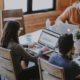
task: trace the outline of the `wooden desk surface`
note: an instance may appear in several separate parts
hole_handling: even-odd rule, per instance
[[[31,42],[38,42],[38,40],[42,31],[42,29],[31,33],[30,33],[20,36],[19,39],[20,44],[28,44],[29,42],[27,38],[28,38],[28,35],[31,35]]]

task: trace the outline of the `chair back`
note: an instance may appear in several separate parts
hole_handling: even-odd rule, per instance
[[[0,75],[3,77],[7,78],[9,80],[17,80],[17,78],[15,72],[13,63],[11,55],[11,51],[8,49],[7,49],[0,47]]]
[[[22,34],[26,33],[25,32],[24,22],[23,13],[22,9],[13,9],[11,10],[2,10],[2,27],[3,25],[2,29],[3,28],[6,22],[9,21],[13,20],[14,21],[18,21],[23,29],[21,33]]]
[[[39,68],[40,76],[40,80],[64,80],[64,69],[63,68],[52,64],[45,60],[41,58],[38,59]]]

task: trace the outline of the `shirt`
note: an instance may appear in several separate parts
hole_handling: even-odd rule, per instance
[[[67,8],[66,9],[57,19],[56,22],[60,20],[60,21],[65,22],[67,21],[72,24],[79,25],[80,25],[80,9],[79,11],[76,7],[72,6],[70,6]]]
[[[63,57],[63,56],[59,54],[54,54],[53,52],[54,56],[53,54],[49,59],[49,61],[50,63],[64,68],[65,78],[65,80],[75,80],[75,78],[79,73],[80,75],[80,67],[74,62],[70,59],[66,57]]]

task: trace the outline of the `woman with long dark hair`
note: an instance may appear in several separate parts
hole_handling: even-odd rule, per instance
[[[22,79],[26,80],[27,78],[27,80],[35,78],[39,78],[39,73],[37,64],[36,65],[31,67],[32,68],[28,68],[28,62],[31,61],[35,63],[37,63],[37,61],[38,56],[36,56],[29,54],[30,53],[26,51],[23,46],[19,44],[19,41],[18,36],[20,32],[20,23],[16,21],[10,21],[6,23],[4,27],[3,33],[1,41],[1,46],[5,48],[10,49],[15,53],[11,54],[15,57],[13,57],[16,67],[17,66],[16,68],[17,74],[19,80],[24,80]],[[26,45],[26,47],[33,47],[36,45],[34,44],[30,44]],[[42,49],[42,51],[46,51],[49,49],[46,47]]]
[[[20,74],[19,71],[17,71],[18,73],[17,76],[18,74],[18,79],[20,77],[20,80],[22,78],[23,80],[23,77],[26,78],[34,77],[36,74],[39,75],[38,73],[38,67],[36,68],[37,67],[30,68],[32,69],[27,69],[28,63],[30,60],[35,62],[36,64],[37,60],[37,57],[30,54],[25,50],[23,46],[19,44],[18,35],[20,27],[20,23],[16,21],[10,21],[6,23],[4,27],[3,33],[1,41],[1,46],[4,48],[10,49],[15,52],[14,53],[13,55],[16,57],[13,57],[15,62],[15,65],[17,65],[16,69],[17,68],[16,70],[20,70],[19,69],[19,67],[21,71],[21,69],[22,67],[24,70],[23,69],[21,74],[24,74],[21,76],[21,75],[19,77],[19,73]],[[31,73],[34,73],[34,75],[32,74],[31,76]],[[24,62],[23,61],[25,61],[25,65]],[[27,47],[29,46],[28,44]]]

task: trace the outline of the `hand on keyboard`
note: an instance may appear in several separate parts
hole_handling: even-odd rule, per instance
[[[53,52],[54,51],[46,46],[45,46],[41,49],[44,53],[42,54],[48,54]]]
[[[46,46],[44,46],[41,50],[44,52],[49,51],[49,48]]]
[[[32,42],[34,43],[29,43],[28,46],[28,48],[32,48],[36,47],[36,42]]]

